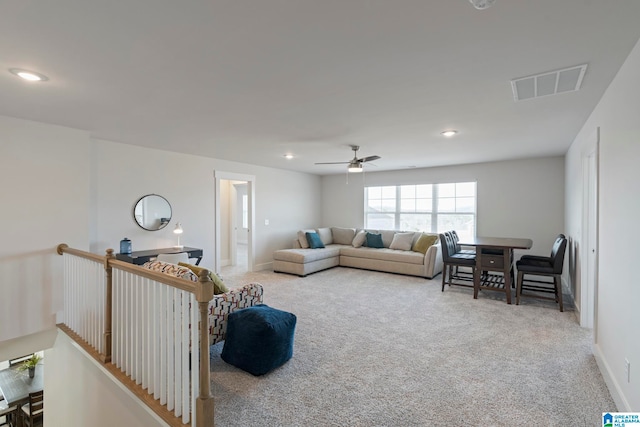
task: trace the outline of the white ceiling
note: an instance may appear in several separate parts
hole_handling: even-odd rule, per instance
[[[87,130],[96,138],[228,160],[320,174],[343,173],[347,165],[314,165],[314,162],[347,161],[353,157],[349,144],[361,145],[360,156],[381,155],[370,169],[377,171],[563,154],[640,36],[640,0],[499,0],[489,9],[478,11],[466,0],[147,0],[123,1],[69,0],[0,0],[0,114]],[[515,103],[511,90],[510,79],[587,63],[582,90]],[[24,68],[45,74],[51,79],[43,83],[27,83],[8,73],[8,68]],[[451,127],[460,131],[452,140],[441,137],[440,132]],[[294,160],[284,160],[284,153],[293,153]]]

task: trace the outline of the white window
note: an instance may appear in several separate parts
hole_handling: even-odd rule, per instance
[[[437,233],[449,230],[456,230],[461,238],[475,237],[476,211],[476,182],[465,182],[463,183],[427,184],[369,187],[365,187],[365,228],[374,229],[390,229],[423,231]]]

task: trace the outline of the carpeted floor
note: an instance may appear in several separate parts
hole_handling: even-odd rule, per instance
[[[432,280],[345,268],[334,268],[302,278],[268,271],[224,278],[232,288],[254,280],[264,285],[266,305],[295,313],[298,319],[293,358],[283,366],[261,377],[255,377],[220,360],[223,342],[212,347],[212,390],[215,400],[215,421],[217,426],[559,426],[601,426],[601,412],[617,410],[591,353],[591,331],[579,327],[570,303],[561,314],[553,302],[525,298],[520,305],[507,305],[502,293],[482,291],[477,301],[472,298],[472,289],[457,287],[440,290],[441,275]]]

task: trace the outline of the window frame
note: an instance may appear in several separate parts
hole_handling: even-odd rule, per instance
[[[415,230],[433,233],[438,233],[447,230],[438,230],[438,223],[439,217],[450,215],[468,216],[472,217],[473,236],[477,235],[477,181],[465,181],[461,182],[423,183],[408,184],[364,186],[364,228],[377,228],[370,225],[369,216],[385,214],[393,217],[393,230],[403,230],[407,228],[401,226],[403,215],[428,215],[430,220],[424,222],[429,225],[429,229]],[[458,212],[456,207],[452,210],[439,210],[438,205],[440,198],[441,185],[454,185],[473,184],[473,207],[471,212]],[[431,186],[431,211],[417,210],[417,201],[425,198],[419,198],[415,193],[413,198],[416,202],[416,209],[412,211],[402,211],[402,187],[415,186],[416,188],[422,185]],[[369,193],[370,189],[379,188],[381,193],[380,206],[382,207],[383,200],[389,201],[390,197],[382,198],[383,188],[387,188],[387,195],[389,191],[389,187],[395,187],[395,209],[392,211],[382,209],[377,211],[370,209]],[[471,197],[472,196],[464,195],[459,196],[454,193],[454,204],[459,199]],[[458,187],[454,187],[456,192]]]

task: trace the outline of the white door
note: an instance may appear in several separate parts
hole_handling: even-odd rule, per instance
[[[598,254],[598,163],[599,129],[598,127],[591,138],[592,142],[583,155],[583,232],[581,284],[581,314],[580,318],[581,326],[588,328],[593,328],[595,323],[597,296]],[[594,342],[597,342],[596,330],[594,328]]]

